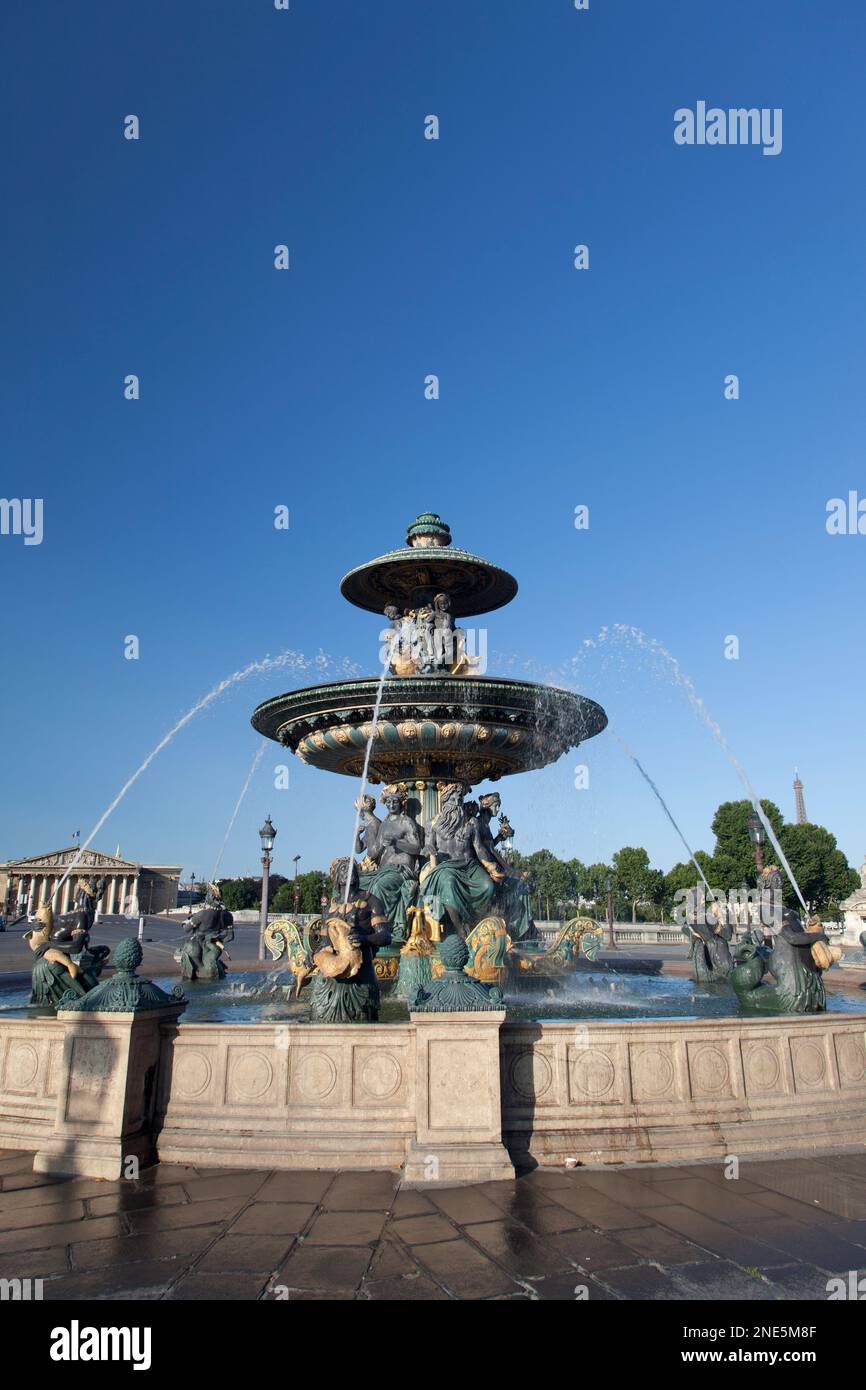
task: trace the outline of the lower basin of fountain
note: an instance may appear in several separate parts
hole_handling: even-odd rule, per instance
[[[860,1145],[866,1132],[866,1011],[857,995],[829,993],[829,1010],[821,1015],[743,1017],[731,992],[665,976],[574,975],[544,994],[509,993],[506,1011],[410,1014],[399,999],[385,999],[379,1024],[311,1026],[306,999],[294,1000],[278,978],[239,974],[222,981],[185,986],[189,1003],[181,1019],[176,1004],[141,1013],[62,1012],[35,1017],[21,981],[0,986],[0,1148],[31,1150],[37,1172],[118,1178],[131,1157],[212,1167],[307,1169],[394,1168],[410,1183],[497,1180],[524,1166],[694,1160],[793,1151],[804,1153]]]
[[[550,1020],[611,1021],[741,1018],[737,997],[726,985],[696,985],[691,979],[660,974],[660,962],[653,962],[651,973],[622,972],[604,962],[582,962],[572,975],[522,977],[517,985],[505,985],[505,1006],[508,1019],[542,1023]],[[238,972],[216,981],[182,982],[188,1003],[182,1017],[183,1024],[253,1025],[274,1023],[309,1024],[310,984],[295,998],[293,974],[287,969],[264,976],[258,972]],[[29,986],[19,982],[4,982],[0,984],[0,1019],[54,1017],[53,1012],[27,1005]],[[409,1022],[409,1004],[387,989],[382,989],[379,1027]],[[860,1014],[866,1007],[866,1002],[851,994],[828,992],[828,1014]],[[158,977],[155,982],[168,993],[177,982],[176,977]],[[797,1024],[791,1015],[774,1015]]]

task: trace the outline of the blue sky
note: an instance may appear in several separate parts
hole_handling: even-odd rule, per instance
[[[626,642],[584,646],[604,625],[634,624],[679,658],[759,789],[793,818],[792,769],[799,765],[811,818],[831,828],[854,863],[866,847],[862,747],[864,536],[828,536],[826,501],[866,487],[863,457],[864,8],[850,0],[819,12],[812,3],[610,3],[577,13],[569,0],[295,1],[282,13],[267,0],[33,6],[19,0],[4,9],[2,116],[10,152],[5,182],[2,495],[45,499],[44,543],[0,535],[0,580],[5,620],[0,858],[51,850],[88,831],[150,749],[196,700],[232,671],[287,648],[376,668],[379,623],[338,596],[343,572],[403,541],[406,524],[423,508],[441,511],[459,543],[513,570],[521,586],[515,603],[487,618],[493,670],[556,672],[580,653],[579,688],[600,701],[663,791],[693,846],[710,849],[713,808],[741,791],[731,767],[660,664]],[[293,680],[279,671],[246,679],[185,727],[131,790],[94,842],[106,850],[209,874],[257,746],[250,710]],[[520,847],[604,860],[623,843],[644,844],[663,869],[684,856],[671,827],[616,745],[604,735],[549,770],[499,784]],[[355,786],[292,762],[289,790],[274,790],[275,744],[264,755],[226,850],[222,872],[256,872],[258,826],[269,811],[278,828],[275,869],[321,866],[350,846]],[[674,144],[674,110],[708,105],[783,108],[783,151]],[[123,400],[126,373],[140,375],[141,400]],[[291,270],[274,271],[275,244],[289,244]],[[291,507],[290,531],[274,531],[273,507]],[[575,244],[590,246],[590,270],[573,270]],[[122,138],[126,114],[140,116],[140,140]],[[726,374],[739,374],[740,400],[723,399]],[[576,763],[589,764],[590,789],[573,789]],[[441,399],[423,399],[429,372],[441,376]],[[125,635],[140,637],[140,660],[124,660]],[[439,142],[422,138],[429,113],[440,116]],[[590,506],[590,529],[573,528],[575,505]],[[740,660],[724,659],[726,635],[740,637]]]

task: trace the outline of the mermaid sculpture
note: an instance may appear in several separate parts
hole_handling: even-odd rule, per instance
[[[497,846],[501,841],[511,838],[514,831],[505,818],[500,816],[501,800],[498,791],[480,796],[479,800],[478,821],[480,835],[485,851],[485,858],[495,863],[502,871],[504,877],[497,882],[493,903],[493,911],[501,914],[507,922],[509,934],[512,940],[528,941],[537,939],[538,933],[531,914],[529,877],[516,872],[511,864],[499,853]],[[490,822],[493,817],[500,817],[500,828],[494,836]]]
[[[360,887],[357,865],[353,858],[339,858],[331,864],[332,899],[320,933],[331,943],[315,953],[313,962],[318,972],[312,987],[311,1020],[318,1023],[374,1023],[378,1021],[380,994],[372,962],[379,947],[390,944],[391,933],[382,903],[377,897]],[[346,898],[347,876],[349,880],[348,902]]]
[[[497,883],[505,879],[505,872],[497,861],[491,858],[482,838],[478,819],[469,816],[463,803],[464,789],[461,783],[451,783],[442,788],[439,812],[427,830],[425,848],[430,858],[429,866],[422,872],[419,894],[424,907],[431,918],[441,925],[445,924],[462,937],[488,911]]]
[[[190,918],[184,925],[189,936],[175,956],[181,965],[182,978],[189,980],[212,980],[224,978],[228,970],[223,958],[225,946],[234,939],[232,914],[224,908],[220,889],[216,883],[209,883],[204,908]]]
[[[87,933],[79,933],[73,941],[71,931],[59,943],[52,937],[53,913],[49,903],[37,911],[36,918],[39,925],[26,933],[24,937],[37,959],[32,972],[30,1004],[46,1007],[56,1007],[67,991],[79,998],[96,986],[106,958],[110,952],[108,947],[95,948],[93,952],[88,950]]]
[[[690,921],[681,929],[688,936],[694,982],[704,985],[727,981],[733,967],[730,946],[733,935],[733,925],[729,922],[727,908],[719,903],[712,904],[704,911],[702,896],[696,890],[691,896]]]
[[[380,822],[369,805],[361,806],[365,824],[356,844],[356,852],[366,851],[360,878],[361,889],[379,899],[384,906],[394,943],[405,943],[409,934],[407,910],[414,903],[418,885],[418,860],[421,850],[421,832],[415,820],[407,811],[408,789],[405,782],[384,787],[381,798],[387,808],[386,818]],[[363,802],[375,804],[373,797],[365,797]]]
[[[735,952],[736,962],[729,978],[743,1009],[765,1012],[796,1013],[818,1013],[826,1010],[826,993],[822,976],[841,956],[841,949],[829,944],[819,919],[813,917],[805,927],[796,912],[784,910],[781,929],[771,938],[772,945],[757,946],[753,939],[739,946]],[[771,986],[763,981],[769,971],[776,980]]]

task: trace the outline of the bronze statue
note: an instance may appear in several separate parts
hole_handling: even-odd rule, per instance
[[[438,924],[446,923],[462,937],[488,910],[497,883],[506,877],[497,860],[491,858],[482,838],[477,818],[469,816],[463,803],[464,787],[459,783],[451,783],[441,789],[440,810],[427,830],[425,849],[429,857],[429,866],[422,872],[420,895],[425,909]]]
[[[531,912],[529,878],[517,872],[509,862],[498,852],[497,845],[513,836],[513,829],[504,817],[500,817],[501,799],[498,791],[481,795],[479,802],[478,822],[481,839],[485,848],[486,859],[497,864],[505,876],[497,882],[493,903],[493,911],[498,911],[505,918],[511,938],[526,941],[536,939],[538,934]],[[490,821],[496,817],[500,819],[500,829],[494,834]]]
[[[387,816],[381,821],[365,808],[369,824],[375,821],[375,830],[365,832],[363,845],[366,855],[360,880],[361,888],[379,899],[384,905],[394,943],[406,942],[409,932],[407,912],[415,900],[418,882],[418,860],[422,846],[420,827],[407,810],[408,788],[404,782],[384,787],[381,797],[387,808]],[[361,853],[362,845],[357,843],[355,851]]]
[[[374,795],[367,794],[355,800],[354,804],[359,813],[359,827],[354,848],[356,854],[363,854],[367,863],[372,866],[376,861],[376,854],[382,823],[380,819],[375,813],[376,800]]]
[[[357,864],[354,859],[340,858],[331,864],[332,897],[320,934],[331,943],[315,953],[313,961],[318,971],[312,987],[311,1021],[321,1023],[374,1023],[378,1021],[380,994],[372,962],[380,946],[390,945],[391,933],[382,901],[360,887]],[[348,877],[349,884],[348,901],[344,901]]]
[[[729,945],[735,932],[726,907],[717,902],[705,906],[702,892],[695,890],[692,899],[691,921],[681,929],[688,938],[694,979],[696,983],[706,985],[725,981],[730,976],[733,964]]]
[[[36,912],[37,926],[23,935],[37,959],[32,972],[30,1003],[34,1005],[56,1007],[67,992],[80,997],[96,986],[110,948],[100,947],[88,950],[89,932],[61,929],[56,937],[52,936],[54,925],[53,912],[49,903]]]
[[[818,1013],[826,1010],[826,993],[821,974],[841,957],[841,948],[829,945],[820,920],[813,917],[805,927],[795,911],[784,910],[781,929],[774,934],[767,932],[767,944],[758,947],[753,940],[739,946],[730,979],[742,1008],[749,1010],[788,1013]],[[762,981],[768,972],[774,976],[776,984],[768,985]]]
[[[207,889],[204,908],[188,919],[184,926],[189,935],[176,956],[181,965],[182,978],[189,980],[212,980],[224,978],[228,970],[223,959],[226,945],[234,939],[233,924],[233,915],[223,907],[221,890],[217,884],[210,883]]]

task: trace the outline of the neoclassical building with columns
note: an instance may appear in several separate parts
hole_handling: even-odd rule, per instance
[[[73,846],[54,852],[0,864],[0,910],[12,917],[24,904],[31,913],[53,899],[54,913],[59,914],[72,910],[78,878],[106,879],[106,887],[96,910],[107,915],[133,915],[159,912],[176,907],[180,866],[150,866],[131,861],[90,848],[81,850]],[[58,894],[57,889],[72,864],[71,870]]]

